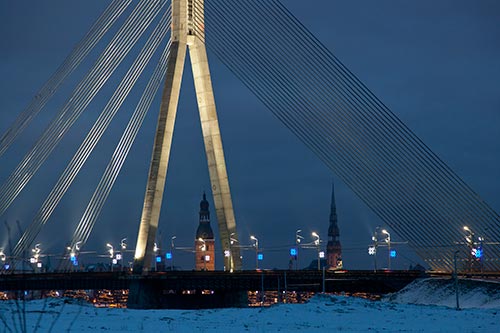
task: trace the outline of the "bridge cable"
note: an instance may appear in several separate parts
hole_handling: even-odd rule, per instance
[[[165,0],[149,0],[140,2],[96,62],[90,71],[80,83],[54,120],[45,131],[34,146],[17,167],[0,189],[0,215],[3,214],[55,147],[111,75],[165,4]]]
[[[99,75],[109,64],[103,54],[92,70],[79,85],[68,102],[32,149],[8,180],[3,186],[1,196],[3,200],[0,204],[5,204],[0,211],[1,213],[5,209],[24,186],[45,159],[38,157],[41,155],[46,158],[48,153],[52,150],[54,146],[51,140],[57,140],[62,137],[61,128],[68,130],[68,125],[75,121],[74,110],[83,111],[83,106],[89,103],[89,94],[92,98],[97,92],[98,88],[102,87],[109,74],[107,76]],[[116,46],[112,42],[105,52],[111,50],[107,55],[110,59],[115,59],[112,55],[117,53]],[[130,42],[130,31],[122,33],[123,40]],[[143,18],[142,14],[139,18],[139,22],[143,22]],[[12,182],[17,180],[17,184]],[[120,31],[117,36],[120,37]]]
[[[270,69],[267,68],[259,68],[255,69],[252,69],[252,72],[251,73],[257,72],[258,73],[260,71],[266,71]],[[269,88],[267,87],[265,87],[266,91],[269,91]],[[251,49],[253,49],[252,47]],[[274,73],[273,74],[274,76]]]
[[[64,81],[81,63],[95,46],[109,30],[128,7],[132,0],[114,0],[105,10],[95,22],[83,39],[81,39],[64,61],[49,79],[35,95],[23,112],[21,112],[12,124],[0,138],[0,157],[10,147],[15,140],[29,124],[34,117],[36,116],[55,93]]]
[[[142,124],[155,96],[160,89],[162,82],[167,70],[167,62],[170,55],[171,41],[169,41],[163,52],[160,60],[154,71],[152,76],[146,87],[142,96],[117,146],[85,211],[74,233],[71,243],[73,245],[79,242],[86,243],[107,198],[114,184]]]
[[[141,74],[169,30],[171,21],[171,11],[167,10],[163,16],[160,22],[125,75],[122,81],[105,107],[102,112],[62,174],[33,220],[31,225],[25,231],[21,238],[18,242],[12,254],[15,257],[20,255],[29,248],[40,231],[47,221],[92,152],[130,92]]]
[[[448,206],[448,214],[454,210],[459,210],[452,218],[463,221],[467,220],[466,210],[473,208],[476,209],[480,208],[480,215],[475,217],[484,220],[491,225],[498,223],[498,215],[488,206],[481,201],[477,201],[477,194],[475,198],[474,193],[455,175],[433,154],[429,154],[429,149],[423,144],[418,145],[419,139],[404,126],[401,126],[402,122],[385,107],[381,110],[386,114],[382,114],[383,118],[373,118],[369,119],[364,115],[358,116],[357,120],[363,119],[366,121],[373,121],[374,124],[368,124],[361,128],[363,132],[371,135],[371,140],[375,140],[376,143],[386,143],[390,138],[399,145],[391,148],[396,150],[395,152],[387,149],[383,150],[373,150],[383,154],[391,154],[396,156],[384,164],[387,168],[387,176],[385,177],[386,183],[378,182],[376,178],[374,185],[378,185],[379,190],[371,196],[377,196],[380,189],[384,190],[382,186],[389,184],[392,188],[399,188],[403,190],[408,184],[417,191],[423,192],[431,188],[430,194],[426,196],[422,193],[407,200],[403,201],[404,206],[413,212],[413,220],[418,223],[414,223],[417,227],[413,228],[406,225],[402,228],[397,226],[397,220],[393,219],[390,223],[383,217],[382,208],[374,209],[388,224],[402,234],[406,234],[410,233],[412,238],[418,237],[418,233],[417,226],[420,230],[423,227],[430,231],[434,228],[438,228],[441,234],[447,234],[448,238],[457,238],[456,230],[449,228],[446,229],[442,226],[436,225],[435,221],[446,219],[441,216],[443,212],[435,207],[433,207],[435,201],[441,201],[441,205],[445,207]],[[221,48],[223,43],[227,49],[218,52],[220,57],[221,54],[227,58],[221,60],[225,64],[231,50],[227,48],[227,45],[234,47],[245,45],[247,50],[263,49],[263,45],[269,38],[262,38],[263,34],[256,34],[254,30],[253,34],[248,34],[243,38],[237,41],[238,37],[237,30],[241,33],[242,27],[249,29],[252,27],[259,27],[264,32],[269,33],[269,23],[276,24],[279,20],[263,19],[259,21],[259,19],[265,17],[265,14],[273,11],[259,11],[258,15],[247,12],[243,12],[242,8],[245,4],[255,6],[259,5],[259,1],[251,2],[237,3],[238,1],[228,4],[238,9],[234,9],[229,13],[227,12],[222,15],[217,15],[217,10],[222,11],[228,7],[211,3],[207,3],[207,29],[213,28],[221,30],[218,34],[211,31],[208,35],[210,39],[207,44],[208,48],[213,52],[214,44],[230,31],[231,40],[225,42],[215,46]],[[372,95],[363,94],[363,88],[360,94],[362,99],[355,97],[349,101],[345,99],[345,103],[351,104],[351,111],[365,112],[368,115],[373,115],[378,116],[382,107],[382,103],[380,102]],[[317,60],[318,47],[311,47],[305,39],[293,44],[294,47],[302,47],[309,52],[307,59],[314,64],[324,62],[330,64],[333,62],[323,59]],[[296,54],[298,50],[292,49],[287,52],[277,52],[274,48],[269,50],[265,50],[253,59],[255,63],[259,64],[265,57],[264,51],[269,52],[274,55],[274,59],[278,60],[289,54]],[[287,33],[287,29],[280,28],[282,33],[271,34],[271,36],[276,36],[276,40],[268,42],[274,46],[278,45]],[[332,85],[326,85],[314,84],[306,87],[321,92],[326,95],[330,92],[327,88]],[[289,63],[288,68],[279,67],[275,69],[279,72],[286,72],[292,69],[300,68],[304,64],[296,63]],[[388,196],[382,207],[387,207],[389,201],[400,201],[400,196],[394,196],[393,192],[388,192]],[[423,213],[421,209],[422,206],[427,207],[425,213],[430,214],[427,222],[423,224],[418,222]],[[240,79],[245,82],[249,75],[255,73],[251,71],[244,72],[240,70]],[[408,179],[403,179],[396,182],[388,176],[397,175],[398,171]],[[208,24],[210,15],[213,15],[213,20],[218,22],[217,27],[215,24],[212,26]],[[228,26],[223,26],[223,21],[227,21],[233,18],[235,22]],[[250,48],[248,39],[252,37],[258,40]],[[450,264],[450,255],[446,259],[442,254],[438,254],[442,259]],[[242,20],[249,18],[254,21],[247,24],[242,24]],[[369,162],[375,161],[380,162],[380,160],[368,155],[371,159],[366,160]],[[288,28],[294,32],[292,36],[301,36],[294,29]],[[440,181],[443,176],[450,179],[444,183]],[[371,199],[364,197],[357,192],[366,203]],[[354,175],[354,181],[362,175],[360,173]],[[390,126],[386,132],[380,130],[381,126],[386,128]],[[342,119],[331,119],[335,121],[341,120],[346,121],[345,114]],[[269,1],[269,3],[274,5],[279,2],[273,1]],[[414,175],[418,175],[423,182],[419,182],[419,178],[415,178]],[[352,85],[346,90],[343,91],[348,91],[353,90]],[[346,184],[353,187],[352,180]],[[283,121],[290,121],[284,118],[277,117]],[[287,78],[297,78],[293,74]],[[401,165],[398,170],[393,168],[398,165]],[[398,208],[397,204],[395,209],[400,211],[403,209]],[[331,69],[325,72],[331,75]],[[298,78],[304,80],[304,74]],[[348,125],[355,125],[358,123],[352,122]],[[408,183],[409,179],[413,179],[413,183]],[[244,63],[242,68],[249,68]],[[454,194],[455,192],[460,193],[460,197]],[[351,81],[354,76],[349,73]],[[325,139],[318,136],[316,140]],[[423,237],[430,242],[431,238]],[[339,77],[339,73],[331,77]],[[388,118],[387,113],[391,116],[392,120]],[[228,66],[234,72],[235,68]],[[345,72],[345,68],[341,67],[339,68]],[[262,96],[256,94],[262,101]],[[391,135],[386,140],[387,133]],[[380,173],[375,176],[380,179]],[[287,84],[292,85],[293,80]],[[457,191],[457,185],[461,192]],[[453,185],[452,190],[448,187]],[[224,3],[228,5],[225,1],[219,1]],[[418,159],[412,157],[417,155]],[[420,166],[420,169],[413,166]],[[283,85],[283,83],[278,83],[278,85]],[[305,95],[309,99],[312,97]],[[454,200],[449,200],[446,198],[451,198]],[[405,159],[411,159],[407,162]],[[379,128],[373,127],[374,126],[379,126]],[[408,171],[404,170],[409,167]],[[422,171],[426,166],[426,170]],[[373,207],[373,204],[368,205]],[[397,162],[395,165],[394,160]]]

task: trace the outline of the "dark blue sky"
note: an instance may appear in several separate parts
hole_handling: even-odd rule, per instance
[[[500,84],[500,4],[494,0],[468,1],[447,0],[429,1],[352,0],[348,1],[316,0],[310,1],[286,0],[287,7],[392,110],[498,212],[500,208]],[[265,254],[264,267],[287,267],[287,248],[277,249],[294,241],[295,230],[302,229],[307,239],[313,230],[326,239],[331,185],[334,175],[262,106],[234,76],[209,53],[218,110],[240,239],[249,244],[249,234],[258,237]],[[49,1],[20,0],[0,2],[0,130],[2,134],[110,1],[99,0],[73,1],[54,0]],[[189,64],[185,72],[160,227],[163,243],[175,234],[177,246],[192,246],[197,223],[197,211],[202,192],[210,188]],[[157,106],[151,110],[88,244],[88,249],[104,252],[106,242],[118,243],[125,236],[134,244],[140,217],[157,111]],[[48,253],[59,253],[78,222],[140,93],[136,92],[128,100],[93,157],[87,164],[38,239]],[[105,102],[100,95],[38,174],[1,219],[27,225]],[[336,179],[337,205],[345,265],[350,268],[368,268],[372,264],[366,250],[374,227],[384,224],[347,188]],[[0,160],[0,181],[4,181],[36,139],[83,72],[77,72],[18,142]],[[402,255],[396,261],[402,268],[412,263],[414,256],[402,246]],[[192,261],[189,254],[179,254],[183,268],[191,268]],[[7,238],[3,224],[0,228],[0,247],[7,247]],[[253,253],[243,253],[248,268],[253,266]],[[120,79],[119,74],[105,91],[109,94]],[[315,257],[313,252],[304,254],[304,263]],[[138,84],[141,89],[146,81],[142,80]],[[253,127],[259,128],[257,137]]]

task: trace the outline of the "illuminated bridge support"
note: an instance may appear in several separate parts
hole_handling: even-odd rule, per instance
[[[138,237],[134,261],[134,273],[148,272],[154,254],[153,250],[155,238],[158,226],[161,207],[176,115],[187,48],[189,49],[200,117],[208,164],[213,197],[216,211],[222,248],[229,251],[231,257],[225,258],[225,267],[229,270],[241,270],[241,262],[239,249],[230,247],[230,237],[236,238],[236,227],[221,137],[218,122],[207,56],[204,41],[204,0],[172,0],[172,45],[161,103],[156,134]]]

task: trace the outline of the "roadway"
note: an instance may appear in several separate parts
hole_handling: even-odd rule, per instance
[[[129,289],[131,282],[139,280],[143,281],[166,293],[170,291],[199,290],[245,291],[256,290],[277,290],[321,292],[319,291],[355,293],[359,292],[383,294],[398,291],[416,279],[427,276],[421,271],[325,271],[324,276],[322,271],[265,270],[259,271],[252,271],[240,271],[231,273],[220,271],[190,271],[150,272],[147,276],[135,275],[128,272],[86,272],[54,273],[0,274],[0,291],[25,290],[86,290],[107,289],[112,290]]]

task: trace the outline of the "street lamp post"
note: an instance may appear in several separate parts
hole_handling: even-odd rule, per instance
[[[157,267],[158,261],[157,256],[158,258],[158,252],[160,249],[155,241],[153,251],[155,256],[154,260],[155,266],[155,271],[157,271]]]
[[[384,228],[381,232],[386,235],[387,235],[387,238],[384,240],[387,242],[388,246],[388,270],[392,269],[391,268],[391,237],[389,232],[385,229]]]
[[[315,246],[316,244],[317,250],[317,256],[318,270],[321,270],[320,257],[320,241],[321,243],[320,237],[316,232],[312,232],[312,234],[311,235],[316,238],[314,241]]]
[[[482,274],[483,272],[483,254],[484,256],[483,248],[483,244],[484,238],[482,237],[478,237],[478,247],[476,250],[476,257],[478,257],[480,264],[480,270]]]
[[[111,259],[111,272],[113,272],[113,268],[114,262],[113,263],[114,257],[114,247],[109,243],[107,243],[106,246],[108,250],[109,256]]]
[[[301,241],[304,237],[300,235],[301,229],[300,229],[296,231],[296,266],[296,270],[298,270],[299,264],[298,259],[299,261],[299,248]]]
[[[206,243],[204,239],[202,238],[198,238],[198,242],[199,240],[202,244],[200,248],[204,253],[206,251]],[[206,271],[206,255],[204,254],[203,255],[204,271]]]
[[[472,272],[473,264],[472,265],[473,260],[472,253],[473,253],[474,245],[474,234],[471,229],[467,226],[463,226],[463,230],[467,233],[465,237],[466,244],[468,247],[468,259],[469,257],[468,268],[470,272]]]
[[[372,240],[374,243],[373,249],[371,253],[370,251],[371,251],[369,248],[369,253],[373,255],[374,257],[374,272],[377,272],[377,258],[378,240],[378,230],[379,228],[377,227],[374,232],[372,236]]]
[[[36,244],[34,248],[31,250],[33,254],[33,256],[34,257],[30,258],[30,262],[35,265],[35,270],[36,272],[36,268],[41,268],[41,264],[39,261],[41,250],[41,244],[39,243],[37,244]]]
[[[171,245],[170,243],[171,247],[171,271],[173,271],[174,267],[174,254],[173,252],[175,247],[174,245],[174,241],[176,238],[176,236],[172,236],[171,239]]]
[[[120,243],[121,253],[121,269],[123,272],[123,267],[124,267],[123,263],[125,262],[126,264],[125,252],[127,247],[126,240],[127,242],[127,238],[123,238]]]
[[[3,248],[0,248],[0,272],[3,271],[6,266],[6,261],[7,257],[4,252]]]
[[[229,263],[229,269],[232,274],[233,271],[233,256],[232,249],[234,244],[239,242],[238,241],[237,239],[233,237],[236,233],[235,234],[234,232],[230,234],[229,251],[229,255],[228,259]]]
[[[454,258],[454,270],[453,275],[455,283],[456,304],[456,310],[460,310],[459,301],[459,291],[458,282],[457,263],[457,256],[459,252],[458,250],[454,252],[453,260]]]
[[[258,240],[254,235],[250,236],[250,239],[254,241],[253,247],[254,245],[255,249],[255,253],[256,265],[256,270],[258,270],[259,269],[258,264],[258,252],[259,244]]]
[[[78,267],[78,258],[81,247],[80,246],[82,242],[83,241],[77,241],[72,247],[68,247],[70,257],[71,265],[70,271],[71,269],[72,271],[74,266]],[[78,270],[78,268],[74,268],[77,270]]]

